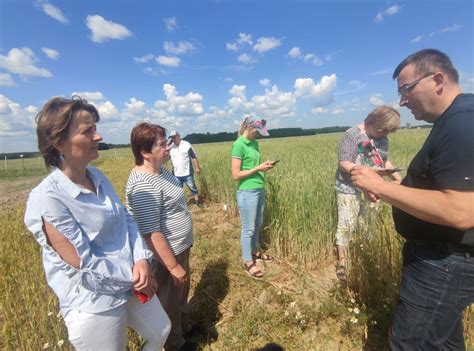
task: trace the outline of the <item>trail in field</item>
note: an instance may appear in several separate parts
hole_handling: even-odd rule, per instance
[[[192,283],[191,300],[195,318],[205,324],[206,330],[213,329],[215,333],[223,335],[215,344],[209,343],[209,333],[204,337],[197,338],[202,342],[206,338],[210,350],[228,349],[228,333],[237,329],[248,329],[246,313],[252,314],[253,310],[262,306],[267,306],[269,315],[286,316],[293,314],[310,314],[317,311],[339,283],[332,264],[310,271],[284,259],[276,258],[274,262],[265,265],[259,264],[265,272],[265,281],[257,281],[250,278],[243,269],[240,257],[240,225],[238,215],[224,210],[223,204],[206,204],[203,209],[190,204],[193,219],[195,242],[191,255]],[[345,342],[334,326],[318,323],[302,332],[299,325],[276,324],[274,316],[260,319],[258,327],[265,330],[250,337],[255,338],[248,346],[259,347],[258,338],[265,339],[264,335],[283,346],[288,350],[300,349],[315,350],[340,349]],[[215,302],[211,309],[217,317],[208,320],[209,308]],[[235,346],[247,345],[248,340],[237,340]],[[284,296],[283,303],[277,301],[279,296]],[[249,306],[247,312],[242,306]],[[293,337],[296,344],[292,345]],[[221,269],[212,267],[226,267]],[[225,280],[225,284],[218,283]]]
[[[27,178],[23,177],[19,179],[8,179],[0,181],[0,209],[12,206],[17,204],[26,202],[29,193],[41,180],[44,176],[34,176],[36,177]]]

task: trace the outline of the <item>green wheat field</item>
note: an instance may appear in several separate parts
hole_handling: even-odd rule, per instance
[[[235,225],[227,232],[230,237],[208,232],[204,227],[195,232],[196,240],[193,250],[192,266],[194,278],[203,280],[201,273],[210,272],[206,279],[210,288],[204,296],[208,303],[216,302],[216,317],[209,321],[208,311],[196,311],[196,315],[216,330],[219,336],[198,339],[202,350],[252,350],[269,341],[277,342],[287,350],[360,349],[387,349],[386,339],[397,296],[401,264],[401,248],[404,242],[394,229],[389,205],[381,204],[379,215],[364,232],[360,230],[355,234],[350,247],[350,272],[347,285],[334,284],[317,304],[311,302],[314,293],[307,282],[311,273],[316,276],[321,268],[334,266],[333,244],[337,217],[334,186],[338,147],[341,133],[315,136],[259,140],[263,160],[280,160],[277,166],[266,174],[266,205],[263,235],[267,249],[278,258],[279,269],[289,274],[294,284],[285,290],[272,281],[256,282],[244,275],[239,264],[239,233],[235,186],[230,173],[230,154],[231,142],[199,145],[194,145],[204,170],[197,180],[208,208],[227,210],[225,217],[219,217],[215,211],[209,210],[204,216],[210,221],[226,221]],[[23,224],[24,204],[24,200],[10,202],[0,208],[0,288],[2,292],[0,316],[1,335],[0,344],[5,350],[71,349],[58,309],[56,298],[46,284],[40,258],[40,249]],[[111,180],[123,200],[125,184],[134,160],[129,149],[103,151],[95,163]],[[390,136],[390,159],[395,166],[406,167],[427,136],[428,130],[402,130]],[[46,171],[37,158],[11,161],[8,171],[0,171],[0,182],[28,180],[35,176],[39,181]],[[464,316],[467,348],[474,349],[474,310],[471,306]],[[131,332],[129,350],[140,350],[140,339]],[[216,262],[220,270],[204,270],[205,262]],[[226,294],[222,292],[223,279],[227,281]],[[241,306],[250,306],[247,311]],[[215,296],[222,296],[217,302]]]

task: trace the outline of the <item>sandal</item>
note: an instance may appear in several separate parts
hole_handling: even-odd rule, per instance
[[[338,278],[342,281],[346,281],[347,279],[346,272],[346,268],[344,264],[337,263],[336,266],[336,274],[337,278]]]
[[[252,257],[254,260],[261,261],[269,263],[273,261],[274,259],[271,255],[267,254],[263,254],[260,252],[256,252],[258,253],[252,254]]]
[[[258,280],[263,278],[264,277],[264,273],[257,267],[255,262],[251,263],[253,264],[248,265],[245,263],[244,262],[244,267],[248,275],[253,278]]]

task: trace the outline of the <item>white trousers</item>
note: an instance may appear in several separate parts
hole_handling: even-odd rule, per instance
[[[106,312],[94,314],[73,310],[68,313],[64,319],[68,332],[70,342],[72,343],[76,350],[83,351],[94,351],[99,350],[108,351],[125,350],[127,342],[127,324],[137,332],[146,342],[143,351],[162,350],[171,328],[171,324],[167,315],[155,294],[150,301],[145,304],[141,304],[135,296],[131,296],[127,303]]]
[[[336,245],[347,247],[357,226],[358,225],[365,229],[367,239],[370,239],[371,235],[367,230],[370,223],[374,221],[378,213],[379,207],[379,203],[375,204],[366,200],[359,194],[355,194],[355,195],[336,192],[337,196],[337,205],[338,219],[336,233]]]

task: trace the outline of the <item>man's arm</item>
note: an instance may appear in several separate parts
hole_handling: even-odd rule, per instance
[[[197,157],[193,158],[192,157],[192,162],[194,169],[196,173],[197,174],[199,175],[201,171],[201,166],[198,159],[197,158]]]
[[[387,202],[405,212],[424,221],[447,226],[462,230],[467,230],[474,227],[474,191],[444,190],[431,190],[419,189],[408,187],[392,182],[385,182],[375,171],[363,166],[355,166],[351,171],[352,180],[355,185],[361,189],[372,193],[377,197]]]
[[[153,252],[158,260],[167,268],[171,275],[173,279],[176,286],[180,286],[185,282],[187,278],[187,274],[184,268],[179,264],[170,247],[167,241],[164,237],[161,232],[154,232],[150,235],[144,235],[144,238],[148,246]]]

